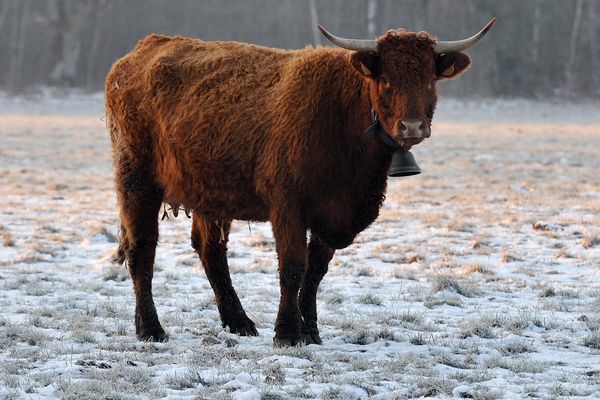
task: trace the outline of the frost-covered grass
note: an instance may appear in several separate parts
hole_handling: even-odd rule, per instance
[[[478,123],[455,119],[435,122],[433,137],[413,151],[424,172],[420,176],[391,180],[382,216],[348,248],[336,253],[319,294],[319,319],[323,345],[281,349],[271,347],[279,293],[273,240],[268,224],[234,223],[230,246],[232,280],[249,315],[256,323],[260,337],[238,337],[222,329],[210,287],[189,243],[190,221],[183,216],[161,222],[161,240],[157,256],[154,289],[158,312],[171,339],[165,343],[141,343],[135,337],[133,323],[133,293],[127,271],[110,263],[118,235],[108,139],[101,114],[90,116],[76,115],[0,116],[0,310],[0,398],[161,398],[314,399],[452,397],[483,399],[600,397],[600,182],[600,127],[581,111],[583,123],[552,124],[546,122],[543,114],[532,115],[532,123],[477,119]],[[445,112],[461,108],[465,119],[479,107],[450,103]],[[508,107],[500,102],[494,115]],[[533,103],[524,109],[539,110]]]

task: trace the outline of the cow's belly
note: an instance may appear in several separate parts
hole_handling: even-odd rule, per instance
[[[268,211],[263,201],[254,194],[239,188],[235,190],[208,190],[205,185],[200,187],[191,187],[175,196],[165,193],[165,202],[169,204],[180,204],[182,208],[190,209],[197,213],[213,219],[232,219],[254,221],[268,221]]]
[[[205,167],[184,173],[160,173],[164,194],[164,201],[169,204],[192,210],[209,218],[220,219],[233,219],[255,221],[267,221],[269,213],[265,203],[255,192],[252,183],[247,179],[235,173],[235,170],[229,171],[218,168],[209,168]]]

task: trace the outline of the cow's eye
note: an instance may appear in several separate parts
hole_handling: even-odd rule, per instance
[[[430,83],[430,86],[434,86],[436,82],[436,79],[432,79]]]
[[[380,80],[383,85],[387,86],[389,83],[387,79],[383,76],[381,76]]]

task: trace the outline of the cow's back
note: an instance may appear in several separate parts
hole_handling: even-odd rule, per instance
[[[233,218],[263,220],[267,218],[267,209],[255,192],[254,175],[256,164],[270,130],[271,110],[268,106],[278,83],[283,65],[294,53],[234,42],[206,42],[179,37],[171,38],[153,35],[141,41],[133,51],[115,63],[108,76],[106,90],[107,110],[112,126],[113,146],[114,152],[123,151],[136,152],[143,148],[152,148],[151,162],[167,203],[180,204],[206,214],[214,214],[218,217],[226,213]]]

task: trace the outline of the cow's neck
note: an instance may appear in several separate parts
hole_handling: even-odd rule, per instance
[[[393,153],[395,149],[384,142],[379,135],[368,131],[369,126],[373,123],[371,114],[372,104],[369,93],[369,83],[359,75],[358,79],[360,90],[356,91],[356,96],[354,100],[356,103],[354,116],[349,119],[356,119],[350,123],[349,133],[354,143],[352,147],[354,153],[352,157],[356,162],[354,173],[357,182],[362,182],[354,186],[357,215],[354,216],[354,228],[357,233],[363,230],[376,219],[384,199],[387,181],[387,174]],[[356,74],[352,74],[356,84]]]
[[[322,129],[314,142],[323,145],[306,155],[318,154],[322,147],[328,148],[330,159],[324,160],[314,160],[313,165],[327,165],[327,168],[315,171],[313,176],[317,176],[305,190],[310,191],[317,188],[321,191],[313,197],[319,200],[312,204],[309,228],[334,248],[342,248],[352,243],[353,239],[376,219],[383,202],[387,179],[387,173],[391,160],[393,150],[382,142],[380,138],[366,131],[372,122],[371,113],[371,100],[369,96],[369,86],[362,76],[353,70],[345,55],[338,50],[333,50],[332,55],[338,58],[339,68],[329,68],[330,76],[319,75],[314,80],[328,88],[323,93],[319,109],[323,117],[320,121]]]
[[[393,153],[398,147],[393,140],[383,129],[380,124],[378,126],[373,124],[377,117],[373,115],[369,84],[366,80],[359,78],[359,89],[354,100],[356,105],[354,116],[355,120],[350,122],[349,133],[355,143],[353,148],[356,153],[364,156],[356,158],[368,167],[370,174],[381,174],[386,175],[391,159]]]

